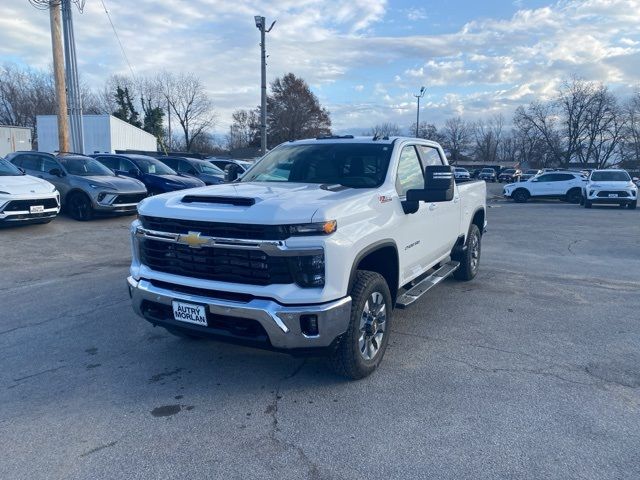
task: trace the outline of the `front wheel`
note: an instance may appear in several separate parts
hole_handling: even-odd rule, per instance
[[[478,269],[480,260],[481,248],[481,234],[477,225],[473,224],[470,226],[465,245],[466,249],[464,255],[458,259],[460,262],[460,267],[453,273],[454,279],[462,281],[467,281],[471,280],[476,276]]]
[[[530,195],[527,191],[523,189],[520,189],[515,191],[512,195],[513,200],[517,203],[524,203],[528,200]]]
[[[634,201],[629,203],[628,206],[629,209],[636,209],[637,207],[637,200]]]
[[[90,199],[84,193],[78,192],[74,192],[69,195],[66,203],[67,211],[74,220],[84,221],[90,220],[93,216],[93,208]]]
[[[588,209],[592,208],[592,202],[585,198],[583,206]]]
[[[571,190],[567,193],[566,198],[567,202],[571,203],[572,204],[577,204],[581,202],[582,196],[582,192],[578,189],[575,189]]]
[[[352,304],[349,325],[329,359],[332,369],[337,373],[350,379],[361,379],[371,374],[378,367],[385,353],[388,342],[392,312],[392,301],[390,292],[384,277],[375,272],[360,270],[356,272],[356,278],[351,291]]]

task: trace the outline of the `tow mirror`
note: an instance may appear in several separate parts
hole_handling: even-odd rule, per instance
[[[425,184],[423,189],[415,189],[407,191],[406,196],[406,201],[403,202],[403,209],[407,214],[414,213],[418,210],[419,202],[424,202],[437,203],[451,201],[454,195],[454,174],[453,167],[441,165],[443,166],[427,166],[425,169]]]
[[[62,177],[63,175],[62,171],[58,168],[53,168],[47,172],[51,175],[59,177]]]
[[[231,182],[237,180],[240,175],[240,168],[238,165],[234,164],[229,164],[225,169],[225,176],[226,181]]]

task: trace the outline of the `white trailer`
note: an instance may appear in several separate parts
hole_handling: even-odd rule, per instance
[[[117,150],[134,150],[155,151],[157,147],[156,138],[149,133],[111,115],[105,114],[101,115],[83,115],[84,152],[76,152],[85,154],[100,153],[113,153]],[[37,120],[38,150],[52,153],[59,151],[57,120],[56,115],[38,115]]]
[[[0,158],[5,156],[9,153],[17,151],[28,151],[32,149],[32,138],[31,129],[28,127],[24,127],[0,125]]]

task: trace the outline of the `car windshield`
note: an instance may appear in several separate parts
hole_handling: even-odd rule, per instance
[[[114,173],[109,169],[93,158],[74,156],[63,156],[56,159],[58,160],[69,174],[81,176],[114,176]]]
[[[0,158],[0,176],[20,176],[25,174],[15,166],[8,161]]]
[[[273,150],[264,157],[242,178],[241,182],[292,182],[326,184],[337,184],[353,188],[374,188],[383,183],[387,173],[393,146],[388,144],[360,143],[325,143],[319,142],[313,144],[283,145]]]
[[[626,171],[599,171],[597,172],[593,172],[591,176],[591,181],[622,181],[627,182],[632,180]]]
[[[484,168],[483,170],[482,168],[482,173],[494,173],[494,170],[490,168]]]
[[[224,171],[212,164],[206,161],[196,162],[197,170],[201,173],[211,175],[220,176],[224,176]]]
[[[464,173],[468,171],[467,170],[463,168],[455,168],[455,171],[458,172]]]
[[[177,173],[172,169],[160,161],[150,157],[139,156],[134,158],[136,165],[142,172],[147,174],[164,175],[176,175]]]
[[[511,173],[515,173],[515,170],[513,169],[507,169],[502,172],[503,173],[509,174]]]

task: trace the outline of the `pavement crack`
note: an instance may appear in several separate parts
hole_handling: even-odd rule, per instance
[[[80,457],[84,457],[90,455],[99,451],[113,446],[117,444],[117,441],[114,441],[107,444],[96,447],[86,452],[81,454]]]
[[[14,378],[13,380],[14,382],[18,382],[48,373],[51,373],[61,369],[66,368],[66,365],[65,365],[57,367],[38,372],[33,374],[18,378]]]

